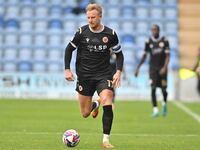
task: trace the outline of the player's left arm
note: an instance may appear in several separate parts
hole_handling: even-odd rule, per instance
[[[123,68],[124,58],[123,53],[121,49],[121,44],[120,46],[118,38],[115,32],[113,32],[114,39],[113,41],[114,45],[111,49],[116,55],[116,73],[113,75],[113,79],[112,83],[114,88],[119,87],[120,85],[121,80],[121,76]]]
[[[160,73],[162,75],[166,74],[168,69],[168,65],[170,60],[170,50],[169,43],[167,39],[164,40],[165,46],[165,56],[166,54],[164,66],[161,68]]]

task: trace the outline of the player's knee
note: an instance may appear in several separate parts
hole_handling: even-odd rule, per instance
[[[102,98],[101,101],[101,102],[103,106],[106,105],[112,105],[112,103],[113,97],[104,97],[106,98]]]
[[[83,118],[87,118],[90,114],[90,112],[88,111],[84,111],[86,112],[82,112],[82,114]]]

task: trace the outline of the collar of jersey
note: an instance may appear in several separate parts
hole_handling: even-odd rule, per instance
[[[89,26],[90,31],[94,33],[99,33],[103,31],[104,29],[104,25],[102,24],[103,27],[101,27],[103,28],[97,31],[91,30],[93,29]]]
[[[160,41],[162,37],[161,36],[158,38],[157,39],[152,36],[151,35],[151,39],[155,42],[156,42]]]

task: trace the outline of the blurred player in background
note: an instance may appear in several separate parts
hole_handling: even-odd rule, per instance
[[[156,89],[157,87],[161,88],[164,100],[162,106],[162,115],[165,116],[166,116],[167,112],[167,96],[168,94],[166,88],[167,90],[167,76],[169,60],[170,49],[169,48],[169,44],[168,40],[164,37],[161,37],[160,34],[160,28],[158,25],[154,24],[151,29],[152,35],[145,44],[144,54],[143,55],[137,67],[135,72],[135,76],[137,77],[139,73],[139,70],[141,66],[144,62],[148,53],[150,54],[150,66],[149,70],[151,87],[151,96],[153,107],[153,111],[152,116],[155,117],[159,116],[159,110],[157,104]]]
[[[197,89],[200,96],[200,46],[198,49],[197,62],[194,68],[194,70],[197,74],[198,81],[197,85]]]
[[[103,114],[102,118],[103,128],[103,142],[102,146],[105,148],[113,148],[113,145],[110,144],[109,137],[112,125],[113,117],[112,103],[113,97],[113,88],[120,86],[121,75],[123,64],[124,59],[120,44],[117,35],[115,31],[105,26],[101,23],[102,15],[102,7],[97,4],[89,4],[86,9],[86,13],[88,21],[88,25],[83,26],[79,28],[72,40],[70,41],[65,50],[65,78],[69,81],[73,81],[74,79],[72,71],[70,69],[70,64],[73,50],[77,49],[76,65],[77,83],[76,91],[78,92],[79,101],[80,105],[80,110],[82,114],[85,118],[92,114],[93,118],[97,116],[100,103],[103,105]],[[113,76],[110,66],[110,51],[116,54],[116,62],[117,66],[116,71]],[[97,91],[101,101],[96,101],[92,102],[92,97],[95,91]]]

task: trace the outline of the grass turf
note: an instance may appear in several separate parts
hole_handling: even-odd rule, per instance
[[[81,140],[78,146],[71,149],[78,150],[101,150],[102,130],[101,117],[102,109],[100,110],[100,114],[96,120],[91,117],[85,119],[80,116],[79,105],[77,101],[61,101],[39,100],[0,100],[0,150],[64,150],[69,149],[62,144],[62,134],[67,129],[76,129],[80,134]],[[157,118],[151,118],[151,112],[152,108],[150,102],[130,101],[128,102],[116,102],[114,111],[115,115],[112,131],[111,139],[111,143],[115,146],[114,150],[193,150],[198,150],[200,147],[200,124],[190,116],[171,103],[169,103],[168,108],[169,113],[167,117],[160,116]],[[184,104],[199,115],[200,113],[200,103],[193,104]]]

